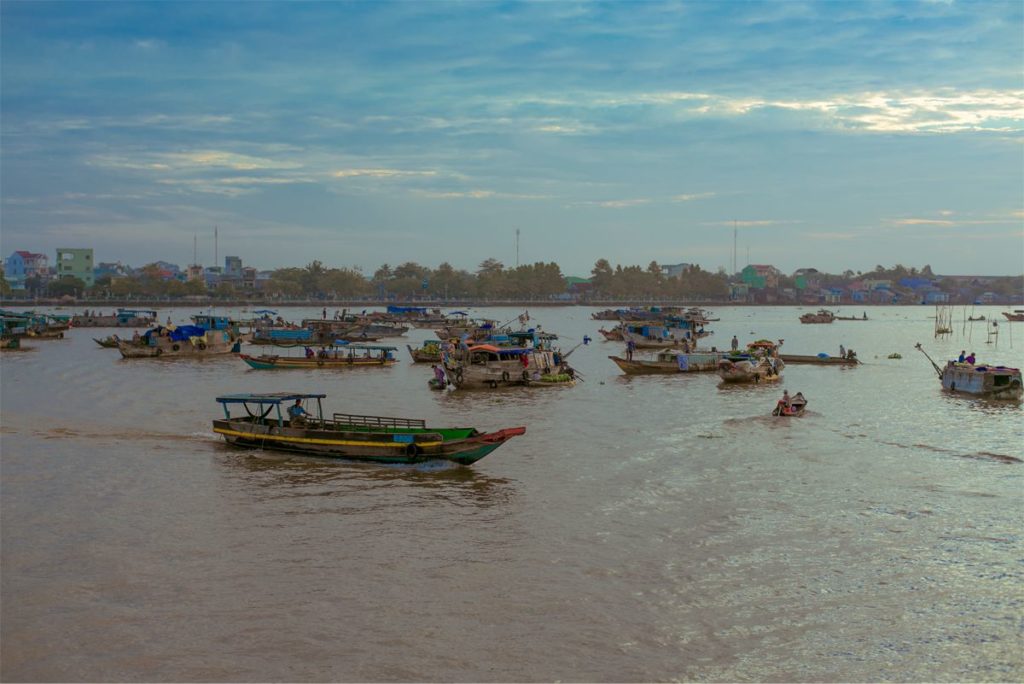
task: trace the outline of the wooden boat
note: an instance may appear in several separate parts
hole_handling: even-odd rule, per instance
[[[506,347],[484,344],[453,352],[445,357],[443,367],[449,382],[457,389],[494,389],[515,386],[547,387],[558,386],[571,386],[575,384],[575,370],[568,365],[560,352],[549,349]]]
[[[73,316],[70,323],[74,327],[121,327],[144,328],[154,325],[157,321],[157,310],[143,310],[119,308],[115,312],[105,315],[92,311],[87,311],[83,314]]]
[[[784,400],[779,400],[771,415],[778,417],[793,417],[803,415],[806,408],[807,402],[801,393],[797,393],[790,401],[788,406]]]
[[[122,339],[118,342],[118,348],[123,358],[158,358],[203,357],[240,352],[240,341],[233,338],[229,331],[221,330],[208,330],[195,326],[158,326],[148,331],[137,340],[133,339],[129,341]]]
[[[118,348],[118,343],[121,339],[115,334],[102,339],[96,338],[92,338],[98,345],[104,348]]]
[[[729,357],[719,361],[718,374],[724,383],[761,383],[781,380],[784,364],[778,359],[767,357],[763,358],[741,357]]]
[[[969,394],[989,399],[1020,401],[1024,393],[1022,385],[1022,375],[1020,369],[1007,367],[965,363],[951,360],[942,369],[937,365],[919,343],[914,347],[922,352],[931,363],[936,371],[944,389],[949,391]]]
[[[1024,310],[1015,310],[1012,312],[1002,312],[1002,314],[1008,321],[1015,322],[1019,322],[1024,321]]]
[[[7,352],[34,351],[35,347],[22,345],[20,337],[9,337],[0,339],[0,351]]]
[[[410,345],[406,345],[409,352],[412,358],[415,363],[440,363],[442,355],[440,342],[432,340],[426,340],[420,349],[414,348]]]
[[[311,369],[323,368],[380,367],[391,366],[398,362],[394,354],[396,347],[376,345],[348,344],[337,344],[321,347],[317,352],[306,346],[304,355],[285,356],[264,354],[259,356],[240,354],[240,358],[252,368],[259,370],[306,368]]]
[[[679,332],[675,329],[664,328],[662,332],[645,335],[635,333],[624,327],[621,332],[623,340],[628,343],[632,341],[636,349],[676,349],[688,344],[696,345],[696,337],[691,339],[685,332]]]
[[[63,339],[65,335],[65,330],[43,329],[31,328],[26,332],[26,337],[44,340],[47,339]]]
[[[836,319],[835,315],[829,310],[821,309],[816,314],[808,313],[800,316],[800,322],[806,324],[830,324]]]
[[[608,341],[623,341],[622,330],[617,326],[610,330],[606,330],[602,327],[597,331]]]
[[[332,457],[388,463],[416,463],[432,460],[447,460],[463,465],[471,465],[496,449],[513,437],[525,434],[526,427],[514,427],[487,433],[468,427],[440,428],[427,427],[424,420],[334,413],[329,419],[324,415],[321,401],[327,395],[304,393],[275,393],[271,394],[240,394],[220,396],[215,400],[223,406],[224,418],[213,420],[213,432],[222,435],[228,444],[251,449],[269,449],[323,457]],[[281,405],[299,400],[316,399],[316,413],[300,423],[287,418]],[[231,407],[245,408],[245,415],[231,416]]]
[[[726,352],[701,351],[688,353],[678,350],[665,350],[658,353],[654,359],[636,359],[630,360],[616,356],[608,356],[626,375],[671,374],[693,372],[705,372],[716,371],[721,360],[730,354]]]
[[[855,354],[845,357],[831,356],[827,354],[809,355],[783,354],[779,353],[779,358],[786,364],[838,365],[845,366],[856,365],[860,363]]]
[[[836,315],[833,320],[842,321],[864,321],[868,320],[865,312],[862,317],[850,316],[849,317]]]

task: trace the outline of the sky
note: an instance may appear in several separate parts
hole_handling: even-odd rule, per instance
[[[1024,273],[1024,2],[738,2],[188,2],[4,2],[0,3],[0,250],[54,253],[57,248],[92,247],[97,261],[203,263],[232,254],[260,270],[309,264],[373,270],[410,261],[434,268],[443,262],[471,271],[489,257],[506,265],[556,261],[566,275],[588,276],[598,258],[624,265],[692,263],[711,271],[754,263],[839,273],[903,264],[946,274],[1017,275]]]

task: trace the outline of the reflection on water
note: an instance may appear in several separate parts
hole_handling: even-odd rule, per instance
[[[218,462],[223,469],[243,476],[245,486],[265,491],[270,490],[277,496],[301,496],[308,490],[330,485],[329,496],[345,497],[351,490],[379,490],[400,487],[408,487],[429,492],[439,500],[485,508],[507,504],[510,497],[514,496],[514,481],[509,478],[490,477],[475,470],[444,461],[432,461],[416,464],[377,464],[266,451],[247,451],[224,445],[217,450],[225,455]]]

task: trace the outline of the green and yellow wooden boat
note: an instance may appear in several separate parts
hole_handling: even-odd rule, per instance
[[[486,433],[468,427],[438,428],[427,427],[424,420],[333,413],[330,418],[325,416],[321,401],[327,395],[307,393],[270,393],[266,394],[235,394],[216,397],[224,411],[224,418],[213,420],[213,431],[223,436],[228,444],[244,448],[277,450],[321,457],[331,457],[387,463],[416,463],[433,460],[447,460],[463,465],[471,465],[496,449],[512,437],[525,434],[525,427],[514,427]],[[294,406],[304,400],[316,400],[315,410],[295,417]],[[244,408],[244,415],[231,416],[231,407]]]

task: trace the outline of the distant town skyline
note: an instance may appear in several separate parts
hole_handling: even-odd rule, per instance
[[[93,248],[97,261],[192,263],[213,264],[216,225],[218,261],[230,253],[263,270],[321,262],[365,271],[410,261],[433,268],[444,262],[471,272],[488,257],[506,264],[556,261],[567,275],[588,276],[597,258],[624,265],[694,263],[709,271],[769,263],[786,273],[810,266],[832,274],[900,264],[946,274],[1013,275],[1024,273],[1024,11],[1021,2],[943,2],[341,3],[66,3],[6,1],[0,5],[0,253],[24,250],[53,254],[58,247]]]

